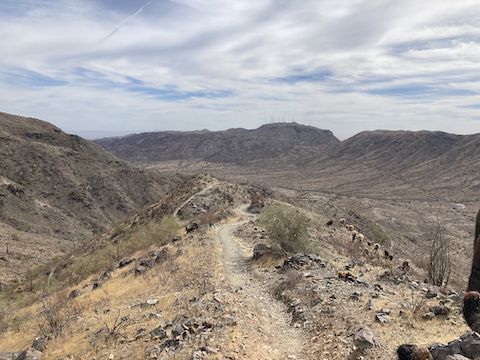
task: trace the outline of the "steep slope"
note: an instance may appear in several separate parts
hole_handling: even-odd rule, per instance
[[[69,246],[68,241],[84,239],[104,229],[138,209],[154,201],[169,187],[175,183],[174,179],[161,176],[154,172],[139,169],[120,160],[102,150],[99,146],[73,135],[69,135],[48,123],[39,120],[0,113],[0,250],[3,259],[0,263],[0,267],[22,272],[32,261],[36,263],[47,257],[57,254],[63,248]],[[17,265],[17,261],[23,264],[21,271]]]
[[[301,214],[308,227],[308,238],[301,242],[292,241],[294,254],[288,254],[278,248],[278,239],[265,223],[266,219],[245,211],[256,188],[199,176],[168,194],[157,203],[101,236],[94,251],[77,251],[56,264],[57,271],[52,275],[45,268],[18,294],[0,294],[0,357],[21,359],[11,354],[27,349],[41,351],[44,360],[63,358],[88,359],[282,359],[393,359],[396,348],[407,341],[423,346],[455,339],[467,330],[461,315],[461,293],[449,287],[441,288],[421,283],[425,273],[409,257],[405,258],[383,244],[373,244],[377,239],[373,233],[366,232],[369,222],[344,216],[344,210],[331,208],[329,202],[317,203],[311,211],[304,208],[305,200],[290,198],[272,192],[263,199],[267,205],[274,204]],[[184,214],[175,220],[203,224],[193,231],[177,230],[171,214]],[[49,294],[42,291],[42,285],[51,279],[55,285]],[[352,241],[352,226],[366,237]],[[223,216],[213,221],[211,216],[220,209]],[[81,274],[84,264],[95,264]],[[2,331],[1,313],[6,304]],[[206,224],[200,221],[205,215],[209,216]],[[24,308],[25,298],[33,303]],[[385,249],[394,257],[385,258]],[[170,226],[162,226],[168,218]],[[109,250],[118,248],[120,253]]]
[[[396,166],[400,166],[411,167],[436,158],[463,144],[468,137],[440,132],[418,131],[420,132],[406,131],[384,131],[383,130],[362,132],[342,142],[335,154],[335,160],[351,160],[364,163],[370,163],[374,166],[382,166],[390,162],[394,162]]]
[[[206,131],[184,132],[161,132],[137,134],[119,138],[109,138],[96,140],[97,144],[116,155],[126,160],[148,163],[169,160],[201,160],[216,163],[248,163],[253,161],[270,159],[288,155],[292,152],[301,152],[305,148],[314,148],[317,153],[325,151],[339,142],[330,131],[315,128],[294,123],[286,123],[284,124],[268,124],[254,130],[237,129],[215,132]]]

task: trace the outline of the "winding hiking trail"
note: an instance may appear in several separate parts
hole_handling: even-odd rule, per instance
[[[304,337],[301,330],[296,328],[289,323],[291,318],[283,304],[273,298],[266,286],[264,286],[260,275],[255,273],[250,265],[252,249],[233,235],[235,230],[256,216],[245,213],[246,205],[235,210],[237,215],[233,222],[221,225],[218,230],[218,239],[221,245],[222,253],[223,274],[225,282],[226,296],[235,307],[236,311],[237,333],[232,340],[232,345],[237,346],[236,350],[242,359],[263,359],[267,360],[296,359],[304,359],[302,350]]]
[[[239,207],[234,210],[235,216],[227,222],[215,227],[210,231],[210,235],[218,246],[219,283],[217,287],[219,300],[228,307],[237,324],[229,335],[227,346],[232,352],[237,354],[239,359],[272,360],[305,359],[303,349],[305,337],[301,330],[291,325],[291,316],[287,313],[285,305],[274,298],[271,294],[264,276],[251,267],[252,246],[235,237],[234,233],[237,228],[256,218],[256,215],[247,213],[248,204]],[[184,201],[174,212],[174,216],[179,220],[178,212],[196,197],[205,194],[219,183],[213,182]]]
[[[213,182],[211,183],[199,191],[195,193],[192,195],[176,208],[173,213],[173,216],[178,219],[178,212],[184,207],[191,201],[196,197],[199,196],[203,195],[209,190],[213,187],[218,184],[217,182]]]

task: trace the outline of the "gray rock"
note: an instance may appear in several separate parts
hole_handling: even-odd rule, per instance
[[[425,320],[433,320],[431,319],[435,318],[435,313],[431,312],[427,312],[423,314],[422,317]]]
[[[69,299],[74,299],[78,297],[81,293],[81,291],[77,289],[75,289],[71,291],[68,296]]]
[[[454,354],[456,355],[451,355],[447,356],[445,360],[470,360],[470,359],[464,356],[459,354]]]
[[[125,258],[121,260],[120,261],[118,265],[119,268],[125,267],[126,266],[134,261],[134,259],[130,258]]]
[[[101,288],[101,282],[99,281],[94,281],[92,285],[92,290],[95,290],[99,288],[100,286]]]
[[[175,337],[182,335],[182,334],[185,330],[182,324],[178,323],[174,325],[172,329],[172,335]]]
[[[170,252],[168,248],[164,248],[160,251],[155,253],[153,257],[156,262],[162,262],[166,260],[170,257]]]
[[[17,356],[17,354],[15,353],[9,353],[4,352],[0,353],[0,360],[15,360]]]
[[[466,334],[461,337],[460,347],[462,352],[460,353],[467,357],[472,358],[476,358],[480,357],[480,334],[479,334],[475,332],[471,332]]]
[[[458,355],[461,355],[467,358],[472,359],[480,357],[480,335],[474,332],[470,332],[465,334],[459,339],[452,341],[446,345],[442,344],[434,345],[429,349],[434,359],[435,360],[447,360],[449,356],[453,356],[457,355],[457,358],[452,358],[459,360],[463,358],[458,358]]]
[[[375,319],[379,322],[383,324],[389,322],[390,320],[390,316],[388,314],[381,312],[380,312],[375,315]]]
[[[252,260],[257,260],[259,259],[267,254],[271,254],[273,251],[270,247],[265,244],[261,243],[254,245]]]
[[[450,313],[450,309],[446,306],[442,305],[438,305],[440,306],[436,306],[430,307],[429,311],[433,313],[434,313],[435,316],[446,316]]]
[[[134,273],[136,275],[140,275],[146,272],[147,268],[141,265],[135,268]]]
[[[355,335],[355,341],[357,346],[362,349],[366,349],[374,347],[379,347],[380,345],[376,337],[371,329],[367,327],[363,328],[360,328]]]
[[[154,260],[156,259],[148,258],[140,258],[138,262],[139,266],[144,266],[142,267],[150,268],[154,266],[156,261]]]
[[[46,336],[40,336],[42,337],[38,337],[33,341],[32,345],[32,349],[42,352],[45,352],[46,348],[47,348],[48,342],[50,339],[50,337]]]
[[[437,297],[438,296],[438,292],[437,290],[433,288],[428,288],[425,294],[425,297],[428,299],[432,299]]]
[[[150,336],[151,334],[152,338],[162,340],[166,338],[167,337],[167,333],[163,327],[161,325],[150,331]]]
[[[37,350],[33,349],[26,349],[19,354],[15,360],[41,360],[43,357],[43,353]]]

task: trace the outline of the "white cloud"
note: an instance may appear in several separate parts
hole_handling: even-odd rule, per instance
[[[480,11],[475,1],[440,2],[432,1],[305,0],[300,3],[289,0],[227,1],[185,0],[143,2],[132,8],[122,1],[7,1],[0,4],[0,110],[40,117],[67,129],[82,130],[120,130],[131,131],[167,129],[253,127],[281,115],[332,130],[342,138],[364,129],[384,128],[431,129],[465,133],[480,132],[480,122],[477,118],[475,104],[480,104],[479,86],[480,26],[477,21]]]

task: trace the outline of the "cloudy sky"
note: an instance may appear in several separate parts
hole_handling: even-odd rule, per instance
[[[38,117],[53,123],[68,131],[85,135],[112,134],[153,130],[220,129],[235,127],[254,128],[266,122],[291,120],[330,129],[341,139],[367,129],[430,129],[461,133],[480,133],[480,7],[477,0],[301,0],[82,0],[0,0],[0,111]]]

